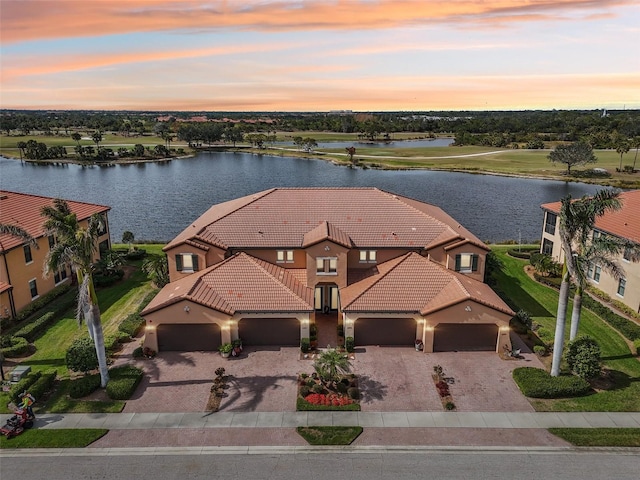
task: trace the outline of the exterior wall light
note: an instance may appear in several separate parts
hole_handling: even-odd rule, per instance
[[[188,313],[190,312],[190,308],[187,304],[187,306],[185,306],[183,310],[184,310],[184,312]]]

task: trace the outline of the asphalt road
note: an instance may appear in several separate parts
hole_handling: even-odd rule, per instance
[[[511,451],[483,449],[454,450],[420,449],[372,452],[360,451],[301,452],[297,450],[278,449],[278,453],[236,453],[220,451],[204,454],[193,452],[178,454],[159,454],[133,449],[122,455],[97,449],[79,451],[53,452],[37,456],[23,452],[12,454],[5,450],[0,458],[0,476],[4,479],[21,479],[110,480],[144,478],[157,480],[174,479],[285,479],[304,478],[365,480],[386,479],[454,479],[475,480],[496,479],[505,480],[546,478],[556,480],[637,480],[640,469],[640,449],[535,450],[521,449]]]

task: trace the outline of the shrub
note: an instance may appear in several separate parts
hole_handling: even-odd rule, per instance
[[[620,316],[616,314],[607,307],[603,305],[598,301],[593,299],[587,295],[582,296],[583,307],[587,308],[595,313],[603,319],[607,323],[620,332],[623,336],[632,341],[640,338],[640,326],[632,321]]]
[[[306,385],[310,388],[314,386],[317,383],[312,379],[311,378],[306,381]]]
[[[343,395],[346,394],[349,387],[343,383],[342,382],[338,382],[336,385],[336,390]]]
[[[128,260],[133,260],[131,261],[139,260],[145,257],[146,255],[146,250],[144,249],[139,249],[134,247],[134,250],[126,253],[125,258]]]
[[[590,379],[598,377],[601,371],[601,351],[597,342],[591,337],[585,336],[575,339],[569,343],[565,352],[565,358],[571,371],[580,377],[586,379]]]
[[[507,251],[508,255],[516,258],[525,259],[530,259],[533,253],[537,253],[541,247],[525,247],[518,249],[510,249]]]
[[[142,370],[129,365],[123,365],[125,366],[115,367],[109,371],[110,379],[106,388],[106,392],[109,397],[114,400],[126,400],[131,397],[142,378],[143,374]]]
[[[6,344],[7,346],[3,346],[0,351],[4,357],[8,358],[21,356],[27,352],[29,347],[28,341],[24,337],[8,336],[2,336],[2,345]]]
[[[310,349],[310,340],[308,337],[304,337],[302,338],[301,339],[301,344],[300,348],[303,353],[308,353]]]
[[[324,386],[320,384],[315,383],[311,388],[312,392],[319,394],[324,392],[325,390]]]
[[[545,346],[541,345],[534,345],[533,349],[535,354],[539,356],[543,356],[546,354],[546,350]]]
[[[300,387],[300,394],[303,398],[305,397],[311,393],[311,390],[307,385]]]
[[[17,404],[21,401],[19,397],[22,392],[26,390],[29,390],[31,386],[35,384],[38,379],[42,376],[42,372],[35,372],[28,375],[23,378],[18,382],[11,387],[10,392],[10,397],[12,402]]]
[[[119,323],[118,330],[126,334],[130,337],[135,337],[145,324],[145,319],[137,312],[129,315],[123,320]]]
[[[444,405],[445,409],[450,411],[456,409],[456,407],[454,403],[450,401],[449,401]]]
[[[353,353],[355,349],[355,344],[354,337],[348,336],[350,337],[346,337],[345,342],[345,348],[349,353]]]
[[[98,367],[98,359],[96,354],[94,341],[88,337],[84,337],[74,341],[69,348],[66,353],[65,361],[68,368],[73,371],[80,372],[87,372]]]
[[[590,389],[589,383],[585,380],[576,376],[565,376],[553,377],[547,372],[541,369],[530,367],[521,367],[514,369],[513,374],[514,380],[524,395],[528,397],[539,398],[558,398],[579,396],[587,393]]]
[[[116,351],[120,348],[120,345],[118,335],[112,334],[108,335],[104,335],[104,342],[106,351],[112,353]]]
[[[18,313],[15,319],[15,323],[19,323],[23,321],[52,301],[70,290],[71,286],[68,282],[61,285],[48,292],[32,302]]]
[[[636,355],[640,355],[640,338],[637,339],[633,341],[633,343],[634,346],[636,351],[635,353]]]
[[[88,375],[77,379],[70,382],[69,392],[70,398],[80,398],[85,397],[90,394],[96,390],[100,387],[101,380],[99,375]]]
[[[136,348],[135,348],[132,353],[133,358],[142,358],[143,356],[143,348],[144,347],[140,346]]]
[[[344,337],[344,325],[342,324],[338,324],[337,329],[337,333],[338,337]]]
[[[305,401],[313,405],[335,406],[334,407],[349,405],[353,403],[352,399],[342,396],[334,394],[312,393],[304,397]]]
[[[553,340],[554,336],[552,332],[548,329],[544,327],[540,327],[536,332],[537,336],[543,341],[545,341],[545,343],[549,343],[546,341]]]
[[[56,316],[54,312],[48,312],[35,320],[25,325],[14,333],[14,335],[25,338],[31,342],[37,337],[39,333],[43,332],[45,328],[51,324],[55,319],[56,321]]]
[[[349,389],[348,387],[347,393],[348,397],[354,400],[356,400],[360,398],[360,394],[358,388],[354,387],[350,387]]]
[[[95,287],[105,287],[110,286],[116,283],[122,279],[124,275],[124,271],[120,269],[121,270],[117,270],[110,274],[93,274],[93,282]]]
[[[525,327],[527,331],[532,329],[532,322],[531,315],[526,311],[522,309],[517,312],[517,313],[515,317],[519,323]]]
[[[37,400],[45,396],[52,388],[56,378],[56,372],[46,372],[40,376],[36,382],[28,389],[29,393]]]

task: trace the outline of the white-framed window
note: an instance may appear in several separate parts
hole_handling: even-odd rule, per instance
[[[542,249],[542,253],[546,255],[550,255],[551,256],[553,252],[553,248],[554,244],[551,240],[544,238],[546,239],[543,239]]]
[[[590,278],[594,278],[595,266],[593,263],[589,263],[588,269],[587,272],[587,277]]]
[[[26,264],[29,264],[33,262],[32,252],[31,250],[31,246],[27,244],[23,246],[24,255]]]
[[[361,250],[359,253],[359,259],[360,263],[376,263],[377,261],[377,251],[375,250]]]
[[[39,295],[38,296],[37,282],[35,278],[28,282],[32,300],[38,297]]]
[[[469,273],[477,271],[478,267],[478,254],[463,253],[465,254],[457,254],[455,257],[455,271],[463,273]]]
[[[595,265],[593,277],[593,280],[597,283],[599,283],[601,272],[601,268],[599,265]]]
[[[62,268],[54,273],[54,281],[56,285],[66,280],[67,276],[67,272],[66,267],[63,266]]]
[[[277,253],[277,263],[293,263],[294,261],[294,251],[292,250],[278,250]]]
[[[632,258],[632,249],[629,247],[625,247],[624,249],[623,256],[623,260],[626,262],[630,262]]]
[[[545,224],[545,232],[554,235],[556,230],[556,225],[557,215],[553,213],[549,212],[546,213]]]
[[[186,273],[190,273],[198,271],[198,256],[194,254],[188,253],[183,254],[176,254],[175,258],[176,260],[176,270],[180,272]]]
[[[617,295],[621,296],[619,297],[624,297],[624,295],[626,287],[626,279],[622,278],[619,281],[618,287],[617,290]]]
[[[596,240],[596,239],[600,238],[601,234],[601,232],[595,229],[594,228],[592,235],[592,240]]]
[[[316,273],[319,275],[337,275],[337,257],[316,257]]]
[[[49,235],[48,238],[48,244],[50,249],[51,249],[55,246],[56,242],[55,236],[53,235]]]

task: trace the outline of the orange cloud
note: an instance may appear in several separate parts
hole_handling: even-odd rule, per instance
[[[467,22],[507,22],[558,19],[569,13],[584,12],[584,16],[601,14],[615,7],[638,5],[635,0],[532,0],[525,2],[518,0],[431,0],[391,0],[367,1],[347,0],[325,1],[321,0],[291,3],[285,0],[235,3],[224,1],[202,3],[197,1],[153,0],[102,1],[22,0],[4,2],[1,22],[3,42],[9,43],[48,38],[60,38],[174,30],[215,30],[227,28],[256,30],[260,31],[382,29],[423,24],[436,21]]]

